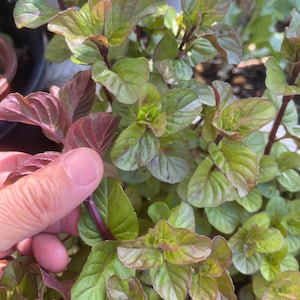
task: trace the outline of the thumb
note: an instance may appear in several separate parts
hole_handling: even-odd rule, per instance
[[[61,219],[69,213],[91,194],[95,190],[102,178],[103,174],[103,167],[102,160],[96,152],[87,148],[75,149],[63,154],[54,161],[45,167],[27,176],[23,177],[13,184],[6,187],[0,190],[0,251],[8,249],[18,242],[24,239],[32,236],[42,231],[55,222]]]

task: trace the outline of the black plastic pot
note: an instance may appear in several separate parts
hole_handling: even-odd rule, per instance
[[[18,68],[14,79],[11,85],[11,92],[18,92],[24,95],[28,95],[29,93],[43,89],[45,81],[46,62],[44,58],[44,53],[47,41],[45,31],[42,29],[30,30],[32,29],[17,29],[14,23],[13,16],[13,9],[14,5],[6,0],[0,0],[0,29],[11,36],[14,42],[17,53],[18,61]],[[44,136],[39,128],[35,126],[21,124],[12,122],[0,121],[0,151],[23,151],[29,153],[35,153],[56,148],[55,144],[51,142]]]

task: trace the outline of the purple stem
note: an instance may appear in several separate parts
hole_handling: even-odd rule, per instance
[[[64,4],[63,0],[57,0],[60,10],[62,11],[66,10],[66,6]]]
[[[85,200],[85,204],[88,210],[101,235],[103,239],[108,240],[114,240],[114,238],[112,234],[103,221],[101,216],[94,202],[93,198],[93,194],[92,194]]]
[[[287,95],[283,97],[283,99],[282,104],[276,117],[274,121],[274,123],[270,133],[267,145],[266,145],[264,154],[267,155],[270,153],[272,146],[276,139],[276,134],[284,116],[284,114],[289,103],[294,97],[293,95]],[[294,85],[298,76],[300,72],[300,68],[299,63],[295,63],[293,66],[290,79],[289,82],[290,85]],[[298,61],[298,57],[297,60],[295,61]]]

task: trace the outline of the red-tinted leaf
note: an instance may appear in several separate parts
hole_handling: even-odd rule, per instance
[[[0,120],[4,120],[24,123],[34,125],[41,127],[48,138],[54,141],[63,143],[65,134],[71,123],[71,121],[67,113],[66,108],[62,102],[51,94],[43,92],[29,94],[26,98],[17,93],[10,94],[0,102]]]
[[[18,180],[20,178],[24,176],[28,175],[37,170],[45,166],[62,154],[59,152],[52,152],[48,152],[40,153],[32,156],[26,160],[21,164],[11,173],[10,173],[5,182],[5,184],[11,184]]]
[[[88,147],[93,149],[99,153],[99,155],[102,155],[108,146],[112,139],[120,121],[120,117],[111,115],[111,114],[100,112],[98,113],[94,113],[80,119],[73,123],[68,132],[66,136],[63,152],[65,152],[71,149],[81,147]]]
[[[92,106],[95,95],[95,83],[91,77],[91,72],[87,70],[88,71],[82,71],[77,73],[71,80],[67,82],[59,89],[58,96],[61,101],[66,105],[70,118],[71,119],[76,120],[81,117],[85,116],[89,113]]]
[[[75,279],[68,281],[60,281],[53,277],[41,268],[39,268],[42,276],[43,282],[46,286],[55,290],[65,297],[63,298],[66,299],[71,299],[71,289],[74,284],[76,280],[77,279]]]

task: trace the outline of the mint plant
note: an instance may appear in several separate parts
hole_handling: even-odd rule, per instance
[[[228,83],[216,80],[209,86],[196,80],[196,66],[217,57],[229,65],[237,65],[243,56],[240,40],[233,27],[223,22],[231,1],[181,0],[182,12],[178,13],[162,1],[144,0],[129,0],[59,1],[56,8],[40,0],[19,0],[14,10],[16,26],[34,28],[47,24],[48,31],[54,33],[45,56],[51,61],[62,61],[70,57],[75,63],[89,65],[92,70],[79,73],[61,87],[52,87],[49,93],[38,92],[25,96],[16,93],[8,95],[0,104],[0,119],[27,123],[41,127],[47,137],[61,145],[62,152],[77,147],[86,146],[96,150],[107,163],[108,173],[94,193],[82,204],[79,225],[79,238],[61,236],[69,250],[71,259],[67,269],[61,275],[49,274],[29,258],[17,254],[4,270],[0,288],[0,294],[3,299],[25,298],[61,299],[234,299],[298,299],[300,294],[299,282],[300,278],[298,257],[300,249],[299,200],[299,171],[300,167],[298,115],[294,99],[300,93],[299,80],[299,43],[300,13],[293,9],[289,26],[285,30],[280,57],[271,57],[266,60],[266,90],[262,98],[237,99]],[[34,156],[7,177],[7,185],[45,165],[57,157],[61,152],[46,152]]]

